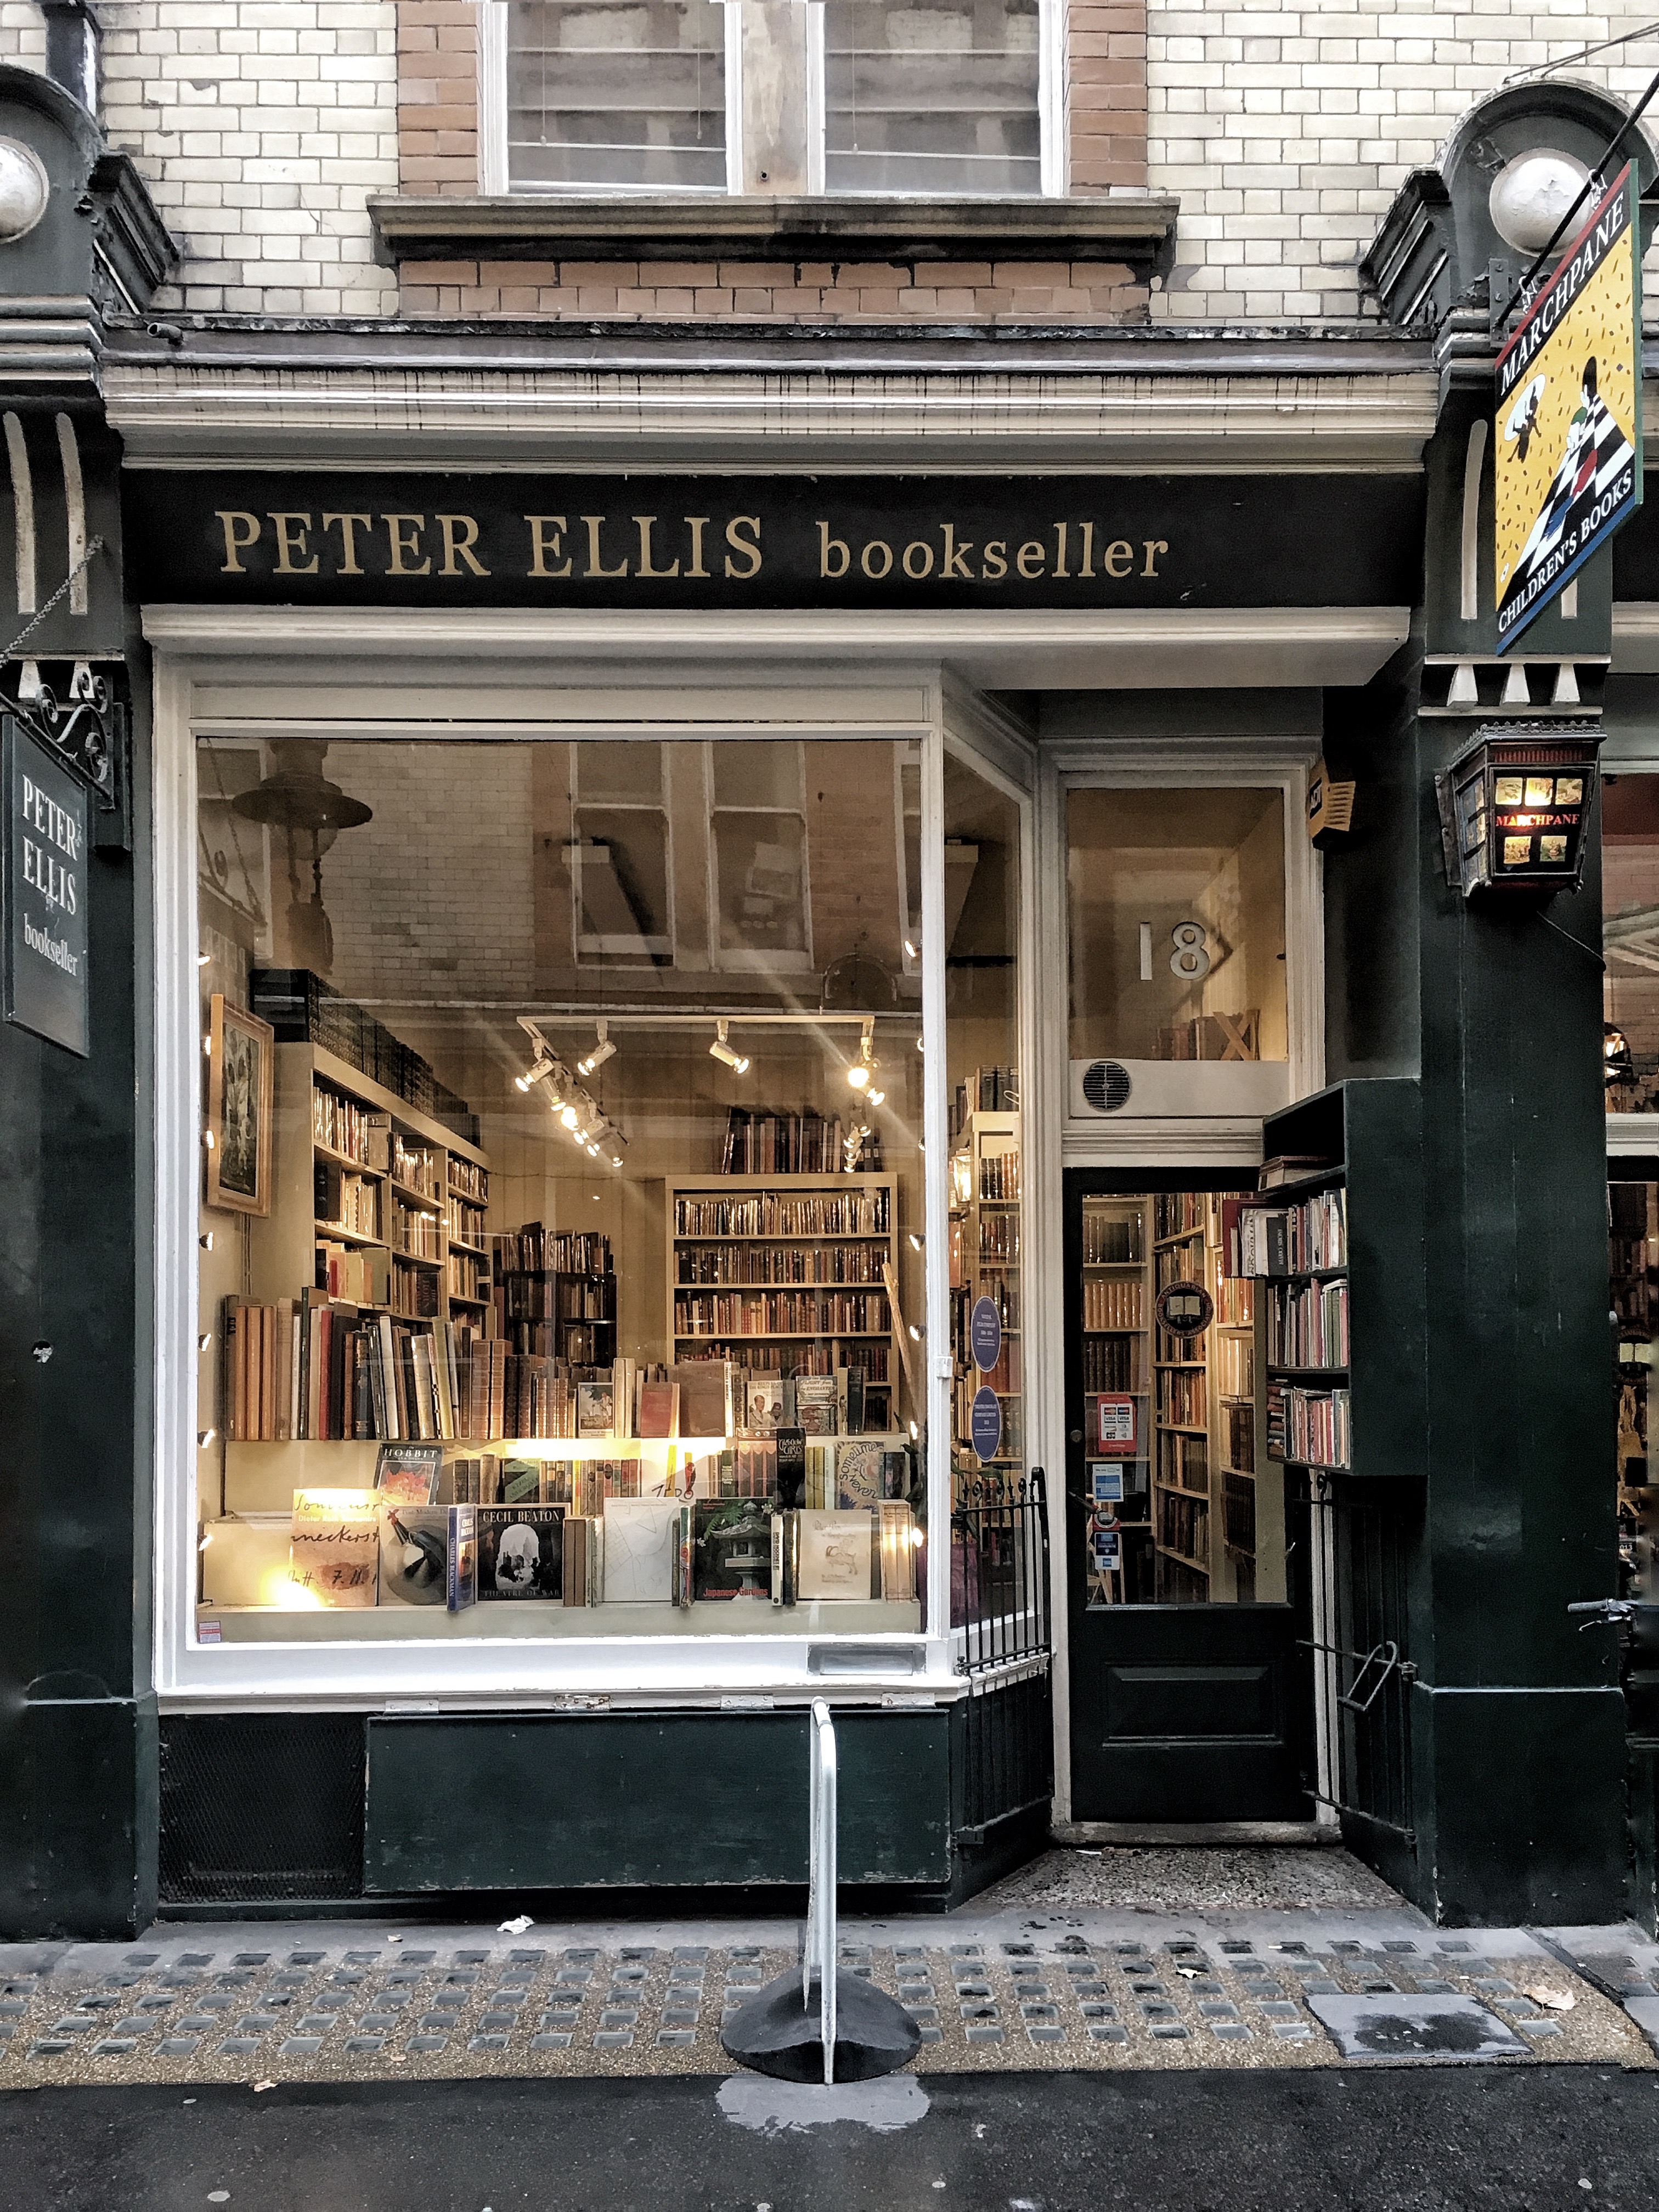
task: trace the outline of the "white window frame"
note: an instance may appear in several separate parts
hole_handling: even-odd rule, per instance
[[[507,153],[508,0],[478,0],[477,53],[480,189],[486,196],[505,196],[510,190]],[[1064,198],[1069,190],[1068,72],[1066,0],[1039,0],[1038,111],[1041,151],[1041,197]],[[798,0],[811,9],[806,85],[808,195],[823,195],[826,126],[823,0]],[[726,7],[726,191],[741,192],[743,171],[743,70],[738,0],[706,0]],[[546,197],[600,188],[622,196],[653,191],[657,187],[574,187],[551,188]]]
[[[465,659],[422,617],[380,609],[326,616],[327,645],[293,658],[291,618],[283,610],[148,609],[155,702],[149,779],[151,974],[154,1012],[155,1677],[162,1709],[534,1710],[718,1705],[723,1698],[803,1704],[814,1696],[902,1705],[951,1702],[966,1690],[952,1663],[947,1541],[927,1547],[928,1629],[876,1636],[793,1625],[773,1634],[499,1638],[202,1644],[196,1640],[197,1434],[201,1373],[198,1284],[202,1066],[197,958],[197,741],[305,735],[341,739],[776,738],[921,741],[923,758],[924,1132],[925,1310],[933,1345],[949,1344],[943,949],[943,685],[937,665],[869,672],[854,659],[781,677],[775,664],[733,657],[716,672],[653,659],[650,617],[620,622],[607,654],[586,646],[568,665],[548,624],[540,651],[526,652],[523,616],[472,612]],[[949,1529],[949,1352],[927,1364],[928,1520],[934,1531]],[[813,1656],[841,1646],[855,1656],[856,1673],[824,1672]],[[481,703],[479,668],[498,672]],[[517,649],[508,678],[501,681],[501,652]]]
[[[716,801],[713,748],[705,748],[705,788],[708,797],[706,869],[708,956],[710,967],[718,973],[771,972],[809,975],[815,967],[811,894],[811,837],[805,806],[805,756],[797,740],[795,759],[800,803],[791,807],[757,804],[740,806]],[[787,952],[726,946],[722,941],[722,915],[716,824],[719,817],[730,814],[770,815],[800,823],[802,946]]]
[[[1611,1112],[1605,1115],[1607,1146],[1609,1161],[1659,1155],[1659,1113]],[[1600,758],[1601,772],[1619,775],[1659,775],[1659,738],[1644,732],[1626,731],[1611,732],[1602,744]]]
[[[580,786],[579,745],[574,739],[569,747],[568,783],[571,799],[571,838],[566,852],[572,899],[571,923],[574,963],[579,969],[612,969],[620,975],[641,974],[641,956],[672,956],[678,941],[674,865],[673,818],[665,789],[657,800],[585,800]],[[648,938],[639,934],[629,939],[584,936],[580,927],[583,906],[581,879],[581,811],[589,805],[596,811],[655,816],[662,823],[666,874],[667,933]]]

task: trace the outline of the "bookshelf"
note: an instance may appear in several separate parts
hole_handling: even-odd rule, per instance
[[[673,1360],[720,1357],[759,1372],[829,1374],[854,1364],[865,1370],[866,1431],[895,1430],[900,1364],[890,1285],[898,1283],[897,1179],[892,1174],[720,1175],[667,1182],[666,1314]]]
[[[1193,1337],[1175,1336],[1156,1321],[1156,1296],[1174,1283],[1206,1283],[1206,1229],[1211,1210],[1208,1194],[1198,1190],[1157,1193],[1151,1200],[1152,1237],[1153,1440],[1153,1527],[1156,1602],[1202,1602],[1212,1596],[1212,1379],[1210,1373],[1211,1330]]]
[[[1083,1200],[1079,1296],[1082,1331],[1085,1470],[1097,1466],[1121,1470],[1122,1498],[1102,1510],[1118,1528],[1121,1566],[1103,1575],[1090,1565],[1091,1597],[1100,1602],[1147,1602],[1152,1599],[1154,1583],[1151,1423],[1152,1331],[1150,1200],[1143,1196],[1094,1196]],[[1133,1457],[1107,1461],[1097,1455],[1090,1425],[1100,1394],[1130,1395],[1134,1401],[1136,1451]]]
[[[951,1329],[954,1372],[954,1435],[972,1473],[1015,1479],[1024,1471],[1022,1283],[1022,1155],[1019,1111],[1016,1109],[971,1109],[959,1115],[951,1165],[950,1195]],[[991,1461],[971,1458],[971,1402],[981,1387],[990,1387],[999,1400],[1002,1419],[1001,1449]],[[996,1306],[1001,1327],[1001,1354],[995,1367],[981,1374],[972,1359],[969,1326],[975,1304],[983,1296]]]
[[[1253,1203],[1282,1213],[1340,1202],[1343,1240],[1340,1255],[1304,1251],[1255,1287],[1261,1309],[1262,1407],[1257,1464],[1305,1472],[1314,1482],[1422,1476],[1425,1409],[1423,1182],[1416,1085],[1401,1079],[1364,1079],[1336,1085],[1266,1120],[1264,1156],[1307,1160],[1309,1171],[1257,1195]],[[1334,1417],[1323,1406],[1339,1392],[1341,1451],[1325,1448]],[[1338,1316],[1346,1340],[1340,1358],[1331,1329]],[[1287,1311],[1291,1299],[1302,1301],[1303,1316],[1292,1323]],[[1313,1340],[1285,1331],[1317,1328]]]

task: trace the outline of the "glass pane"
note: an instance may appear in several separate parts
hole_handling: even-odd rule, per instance
[[[915,1631],[924,1513],[920,1389],[898,1342],[922,1312],[920,984],[904,975],[898,748],[887,743],[739,744],[210,741],[199,747],[201,997],[209,1133],[202,1203],[199,1576],[207,1640]],[[775,788],[779,757],[791,764],[794,811],[709,813],[710,789]],[[720,959],[728,891],[742,963]]]
[[[896,8],[869,0],[829,0],[825,9],[826,189],[834,191],[1003,194],[1041,192],[1038,0],[915,0]]]
[[[1606,1079],[1608,1112],[1659,1111],[1659,775],[1616,775],[1605,777],[1602,790],[1602,881]]]
[[[1024,1410],[1023,1188],[1018,1036],[1019,806],[965,763],[948,757],[945,765],[946,1061],[951,1102],[950,1273],[954,1387],[951,1447],[954,1503],[968,1506],[1009,1499],[1025,1468]]]
[[[724,9],[704,0],[513,0],[508,20],[508,174],[513,190],[636,187],[726,189]]]
[[[1613,1179],[1609,1188],[1611,1304],[1617,1329],[1618,1384],[1616,1445],[1620,1569],[1619,1595],[1651,1604],[1659,1597],[1655,1549],[1659,1532],[1659,1443],[1650,1426],[1650,1389],[1657,1335],[1655,1285],[1659,1282],[1659,1184]]]
[[[1282,1601],[1285,1594],[1285,1466],[1267,1413],[1267,1378],[1290,1346],[1302,1389],[1318,1383],[1328,1358],[1327,1393],[1346,1384],[1335,1340],[1319,1343],[1319,1370],[1309,1364],[1308,1342],[1291,1337],[1310,1297],[1346,1316],[1346,1280],[1327,1273],[1317,1285],[1285,1279],[1271,1283],[1239,1273],[1238,1218],[1246,1191],[1170,1190],[1091,1195],[1083,1200],[1078,1297],[1082,1350],[1080,1402],[1069,1408],[1069,1425],[1083,1431],[1089,1511],[1085,1567],[1088,1606]]]
[[[1073,790],[1067,798],[1070,1057],[1077,1061],[1105,1053],[1133,1060],[1285,1060],[1287,1057],[1283,799],[1279,791],[1248,789],[1135,790]]]

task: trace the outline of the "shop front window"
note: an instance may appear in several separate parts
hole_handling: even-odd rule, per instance
[[[1604,1059],[1607,1110],[1611,1113],[1659,1112],[1659,775],[1621,774],[1605,776],[1602,787],[1602,882],[1604,981]]]
[[[1024,1373],[1025,1322],[1024,1184],[1019,1037],[1020,804],[963,760],[947,757],[945,773],[945,896],[947,1084],[950,1104],[949,1273],[954,1382],[951,1437],[953,1504],[969,1507],[1017,1502],[1026,1465]],[[955,1611],[972,1616],[990,1601],[986,1580],[994,1565],[975,1553],[953,1563]]]
[[[203,1049],[195,1620],[198,1644],[917,1632],[925,1550],[923,1053],[904,803],[920,756],[899,742],[687,738],[565,742],[203,740],[198,746],[198,961]],[[985,985],[1002,1006],[1012,979],[988,965]],[[988,1032],[975,1064],[1012,1061]]]
[[[1070,1054],[1075,1115],[1262,1113],[1286,1103],[1288,1067],[1284,793],[1277,788],[1073,789],[1066,805]]]

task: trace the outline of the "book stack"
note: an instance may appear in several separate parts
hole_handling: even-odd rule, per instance
[[[848,1130],[839,1116],[825,1117],[809,1109],[789,1114],[771,1109],[756,1110],[732,1106],[721,1147],[720,1173],[733,1175],[836,1174],[844,1170],[843,1149]],[[864,1142],[859,1165],[863,1171],[879,1172],[882,1165],[880,1137],[873,1132]]]
[[[1294,1288],[1276,1286],[1271,1293],[1267,1315],[1267,1357],[1270,1364],[1298,1369],[1344,1369],[1349,1364],[1349,1286],[1345,1278],[1312,1281]]]
[[[1275,1383],[1268,1386],[1267,1409],[1267,1447],[1269,1458],[1311,1468],[1346,1470],[1351,1467],[1352,1437],[1349,1391],[1343,1388],[1324,1392]]]

